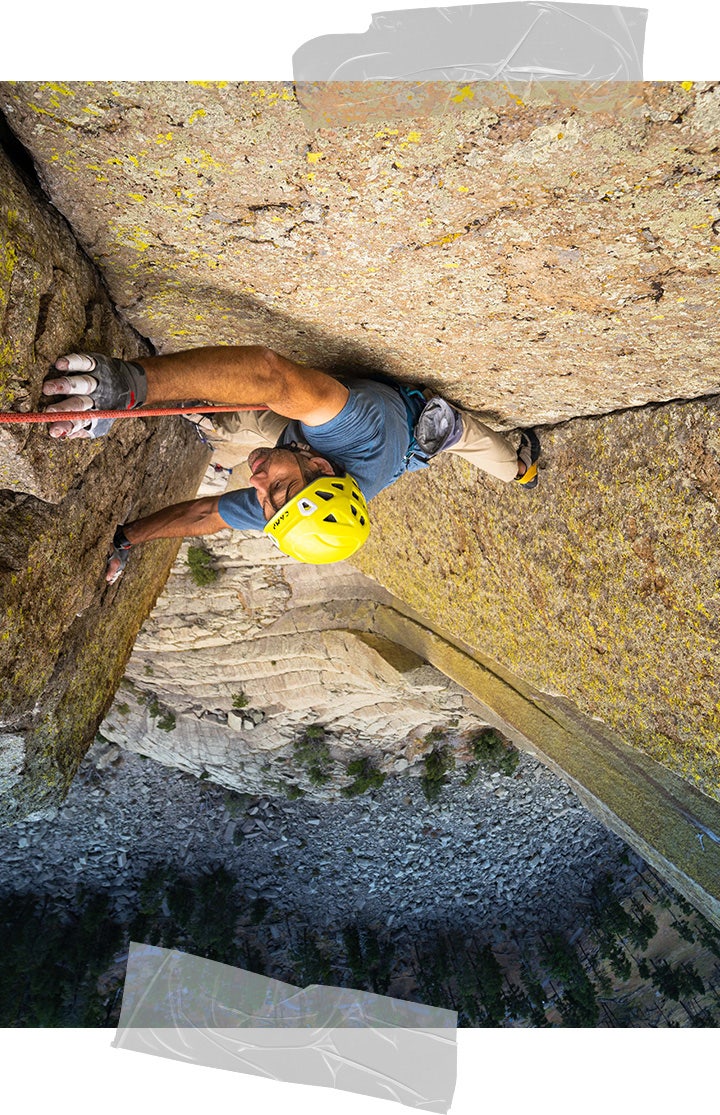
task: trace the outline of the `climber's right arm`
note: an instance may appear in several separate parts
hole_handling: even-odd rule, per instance
[[[118,526],[114,538],[106,569],[106,580],[111,584],[121,575],[127,562],[130,549],[139,544],[162,538],[195,537],[214,533],[228,527],[218,512],[218,496],[185,501],[165,508],[129,523]]]

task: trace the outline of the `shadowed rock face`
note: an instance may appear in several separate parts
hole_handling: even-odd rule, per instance
[[[162,505],[169,493],[180,500],[193,494],[206,454],[189,428],[157,421],[119,423],[104,442],[53,443],[41,427],[0,426],[0,599],[3,618],[0,699],[0,816],[6,822],[61,801],[111,699],[140,626],[163,584],[178,544],[160,543],[126,584],[104,590],[103,569],[115,523]],[[84,347],[141,355],[150,349],[114,310],[101,281],[63,221],[0,156],[0,258],[4,261],[0,281],[0,319],[3,324],[0,365],[2,408],[36,409],[49,364],[58,354]]]

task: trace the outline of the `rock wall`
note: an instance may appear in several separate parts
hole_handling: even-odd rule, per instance
[[[190,429],[157,421],[119,423],[105,442],[51,443],[42,427],[0,426],[0,595],[2,614],[0,685],[0,817],[5,823],[61,800],[111,700],[140,625],[162,587],[177,546],[171,543],[159,544],[125,584],[106,588],[102,575],[114,523],[159,506],[169,493],[180,499],[193,494],[206,454]],[[83,253],[63,219],[49,207],[36,187],[17,172],[0,150],[0,403],[3,409],[37,409],[42,381],[56,355],[79,348],[106,349],[128,356],[150,352],[149,347],[113,308],[101,277]]]
[[[248,83],[25,83],[0,83],[0,108],[31,153],[43,182],[101,271],[122,314],[161,352],[203,344],[263,341],[290,355],[331,369],[367,367],[433,385],[503,428],[544,422],[542,483],[535,497],[502,488],[454,461],[438,461],[427,476],[407,478],[373,504],[374,534],[359,564],[424,616],[510,667],[542,690],[563,694],[709,793],[717,794],[717,524],[719,459],[716,354],[720,89],[712,82],[613,87],[612,95],[569,85],[519,94],[496,86],[467,87],[438,115],[362,120],[309,132],[289,85]],[[22,491],[56,500],[84,477],[107,471],[97,447],[60,447],[56,468],[33,433],[12,473]],[[72,304],[60,273],[33,302],[28,282],[12,304],[31,307],[10,333],[42,341],[57,310]],[[94,570],[114,520],[152,506],[148,476],[143,474],[143,501],[123,494],[124,468],[92,538]],[[80,581],[64,551],[58,565],[60,615],[74,617]],[[34,406],[42,377],[39,363],[27,383],[15,372],[7,382]],[[85,329],[98,346],[130,351],[122,335],[101,332],[85,314]],[[30,550],[14,527],[6,541],[18,575]],[[191,716],[193,699],[208,710],[211,694],[178,693]],[[47,359],[71,340],[47,334]],[[37,584],[26,580],[17,588],[17,602],[30,600]],[[250,685],[259,683],[248,667],[231,668]],[[24,368],[26,347],[13,352],[12,368]],[[83,323],[75,313],[70,334],[78,344]],[[126,651],[135,632],[130,623],[123,636]],[[312,677],[328,669],[322,652]],[[114,434],[116,447],[137,435]],[[696,404],[668,402],[708,395]],[[132,576],[145,577],[145,557]]]
[[[482,475],[460,459],[441,455],[422,476],[406,477],[375,500],[375,530],[355,561],[434,625],[493,658],[542,691],[567,697],[580,709],[610,725],[622,738],[715,798],[720,798],[720,679],[716,666],[720,649],[720,589],[717,556],[720,546],[720,396],[698,402],[674,403],[574,421],[541,430],[543,452],[538,489],[529,493]]]
[[[396,119],[404,88],[398,85],[358,122],[308,131],[290,84],[223,82],[25,82],[0,84],[0,107],[31,153],[51,196],[105,276],[113,299],[139,331],[163,351],[214,343],[267,343],[284,353],[322,366],[363,365],[427,384],[513,428],[713,391],[718,387],[714,330],[718,312],[717,134],[720,127],[720,88],[710,83],[545,87],[539,82],[520,96],[500,83],[478,83],[446,96],[443,114]]]

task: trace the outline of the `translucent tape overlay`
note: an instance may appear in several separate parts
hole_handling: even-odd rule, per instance
[[[114,1045],[164,1057],[291,1082],[331,1087],[396,1101],[428,1111],[447,1112],[456,1082],[456,1012],[354,990],[313,985],[303,989],[243,970],[173,950],[133,943],[130,948],[121,1015]]]
[[[327,35],[306,42],[292,55],[295,82],[382,80],[422,81],[427,80],[457,81],[596,80],[642,80],[642,53],[647,13],[646,9],[614,6],[527,2],[427,8],[373,14],[369,30],[361,34]]]
[[[502,83],[517,96],[540,83],[585,82],[589,92],[609,82],[641,82],[646,8],[533,2],[440,7],[373,14],[370,28],[362,34],[328,35],[308,41],[293,54],[293,65],[297,96],[311,127],[334,126],[392,116],[428,115],[455,108],[458,103],[465,108],[475,107],[469,83]],[[400,88],[388,89],[388,83],[403,83]]]

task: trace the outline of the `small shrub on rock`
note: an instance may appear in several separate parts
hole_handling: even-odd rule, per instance
[[[352,761],[347,768],[347,774],[355,778],[352,783],[341,790],[342,795],[350,798],[381,787],[385,780],[386,775],[377,769],[369,758],[365,758]]]
[[[310,725],[299,739],[295,740],[293,746],[295,759],[305,770],[309,781],[314,785],[321,785],[327,783],[330,779],[332,762],[328,745],[325,738],[326,733],[322,725]]]
[[[174,713],[161,704],[154,695],[149,701],[147,706],[150,716],[157,719],[156,725],[160,730],[167,731],[171,731],[175,729],[176,725],[176,718]]]
[[[426,799],[430,804],[437,800],[443,787],[447,782],[447,774],[455,768],[455,757],[451,746],[447,744],[441,744],[426,756],[420,781]]]
[[[212,566],[213,557],[203,546],[189,546],[186,561],[190,569],[190,576],[194,583],[200,587],[204,587],[217,581],[220,572]]]
[[[480,768],[488,773],[501,773],[509,777],[514,773],[519,761],[519,754],[517,749],[495,729],[487,728],[478,733],[471,741],[470,746],[474,761],[468,765],[465,781],[470,782]]]

